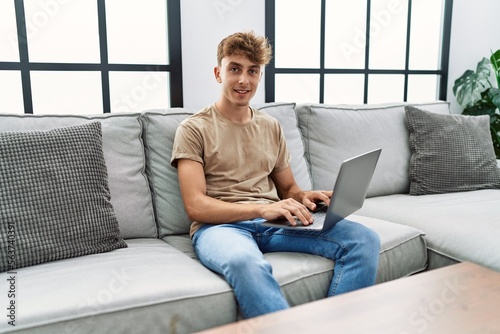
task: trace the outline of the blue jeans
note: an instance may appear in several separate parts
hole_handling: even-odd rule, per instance
[[[284,309],[289,307],[277,281],[272,274],[272,266],[263,258],[263,253],[272,252],[296,252],[313,254],[335,260],[334,275],[328,291],[328,297],[373,285],[375,281],[379,258],[380,242],[378,235],[373,231],[360,224],[345,220],[340,221],[336,226],[324,232],[266,227],[261,225],[263,218],[231,224],[204,225],[193,235],[193,245],[198,259],[208,268],[224,276],[233,289],[243,317],[248,318]]]

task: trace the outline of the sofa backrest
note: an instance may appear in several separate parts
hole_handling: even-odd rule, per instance
[[[184,234],[189,232],[190,222],[185,212],[178,184],[177,170],[169,165],[176,130],[181,121],[198,110],[183,108],[172,108],[163,110],[151,110],[138,114],[110,114],[90,116],[64,115],[28,115],[0,114],[0,131],[44,130],[96,121],[101,121],[103,132],[103,150],[107,166],[111,200],[118,219],[121,238],[163,237],[167,235]],[[291,167],[297,182],[304,189],[332,189],[341,161],[355,155],[380,146],[383,150],[368,196],[375,196],[408,192],[409,186],[408,166],[410,157],[409,140],[404,118],[404,104],[351,106],[343,105],[337,106],[313,104],[305,104],[297,106],[293,103],[269,103],[256,107],[277,119],[282,126],[292,158]],[[449,113],[449,105],[445,101],[414,105],[425,110],[441,113]]]
[[[142,113],[141,120],[144,129],[143,140],[146,154],[146,171],[149,179],[155,210],[155,214],[159,231],[159,238],[169,235],[184,234],[189,232],[190,222],[185,212],[179,188],[177,170],[170,165],[173,143],[177,127],[184,119],[199,110],[183,108],[170,108],[172,109],[149,110]],[[298,184],[305,189],[311,189],[311,181],[306,161],[304,157],[304,151],[302,138],[297,126],[297,120],[293,103],[272,103],[259,106],[257,108],[276,118],[282,126],[292,158],[291,167]]]
[[[141,121],[144,129],[143,138],[146,160],[146,171],[148,176],[155,209],[155,214],[160,239],[166,235],[179,234],[184,234],[189,232],[190,222],[185,211],[180,191],[177,173],[176,169],[170,165],[170,162],[175,134],[177,128],[184,119],[196,111],[182,108],[173,108],[171,109],[162,109],[145,111],[141,116]]]
[[[295,112],[296,103],[268,103],[266,104],[255,106],[255,107],[275,118],[279,121],[283,129],[287,144],[287,147],[291,155],[291,167],[297,184],[303,189],[308,190],[312,189],[312,183],[309,170],[309,167],[305,158],[304,144],[303,139],[298,127],[297,116]]]
[[[0,132],[11,131],[46,130],[91,122],[96,120],[102,123],[103,151],[108,173],[108,180],[111,196],[111,201],[119,223],[121,238],[130,238],[157,237],[157,231],[154,216],[152,200],[145,171],[145,160],[143,146],[141,137],[142,129],[138,114],[126,114],[114,115],[110,114],[93,116],[43,115],[20,115],[0,114]]]
[[[306,158],[309,164],[314,189],[332,189],[342,161],[346,159],[373,149],[382,148],[382,152],[367,195],[370,197],[401,193],[408,193],[410,183],[408,170],[410,157],[409,134],[405,122],[405,113],[404,106],[409,104],[401,104],[343,105],[303,104],[296,107],[299,125],[305,144]],[[436,102],[413,105],[425,110],[438,113],[449,113],[449,104],[445,102]]]

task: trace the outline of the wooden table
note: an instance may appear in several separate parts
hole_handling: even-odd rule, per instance
[[[395,333],[399,334],[420,333],[500,333],[500,273],[472,263],[461,263],[381,284],[372,287],[294,307],[286,310],[226,325],[201,332],[205,334],[244,333],[278,333]]]

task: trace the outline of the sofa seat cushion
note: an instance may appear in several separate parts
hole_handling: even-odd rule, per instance
[[[237,320],[236,306],[231,289],[225,281],[162,240],[150,238],[126,240],[128,247],[111,252],[57,261],[36,266],[19,269],[17,273],[19,294],[16,299],[20,309],[16,326],[19,330],[32,328],[35,333],[189,333]],[[5,320],[0,325],[0,333],[10,328]],[[6,280],[2,278],[1,291],[9,291],[5,285]]]
[[[379,267],[376,282],[381,283],[408,276],[426,269],[427,265],[427,246],[424,232],[417,228],[395,224],[389,221],[359,215],[358,213],[348,216],[347,219],[360,223],[372,229],[379,235],[381,242],[381,248],[379,262]]]
[[[431,269],[437,267],[435,259],[439,264],[440,258],[445,257],[451,260],[450,262],[459,261],[469,261],[477,263],[495,270],[500,271],[500,225],[499,221],[500,213],[500,191],[494,189],[455,193],[415,196],[400,194],[388,196],[370,198],[365,201],[363,208],[356,213],[414,227],[425,232],[429,251],[429,265]]]
[[[327,259],[318,256],[306,254],[277,252],[275,253],[266,253],[265,258],[269,261],[273,268],[273,274],[278,281],[290,305],[297,305],[323,298],[326,296],[329,285],[333,275],[333,262]],[[167,236],[162,239],[183,252],[192,259],[197,260],[189,235],[177,235]]]
[[[141,139],[142,129],[138,114],[116,115],[77,116],[63,115],[16,115],[0,114],[0,132],[13,131],[45,130],[99,121],[102,126],[102,139],[103,153],[107,168],[109,185],[111,196],[111,201],[119,223],[120,237],[125,238],[156,237],[157,231],[154,217],[152,201],[147,178],[145,172],[145,162],[144,151]]]
[[[427,264],[426,245],[423,232],[415,228],[396,224],[378,219],[356,215],[352,215],[347,218],[360,223],[376,231],[381,238],[381,248],[377,281],[379,283],[407,276],[425,269]],[[271,264],[273,268],[273,273],[281,285],[285,294],[292,305],[300,304],[325,297],[333,274],[333,262],[318,256],[307,254],[277,252],[275,253],[266,253],[265,257]],[[191,258],[197,260],[191,242],[188,235],[164,236],[165,241],[183,252]]]

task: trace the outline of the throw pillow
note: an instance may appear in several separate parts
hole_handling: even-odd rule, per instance
[[[489,116],[442,115],[421,110],[407,105],[405,109],[407,126],[410,134],[410,142],[411,156],[409,170],[411,195],[435,194],[496,188],[500,188],[500,171],[497,166],[489,128]]]
[[[110,251],[127,246],[123,240],[118,238],[119,230],[118,223],[110,199],[106,166],[103,154],[101,124],[97,122],[45,131],[7,132],[0,133],[0,238],[3,249],[0,253],[0,272],[43,263],[55,260]]]

